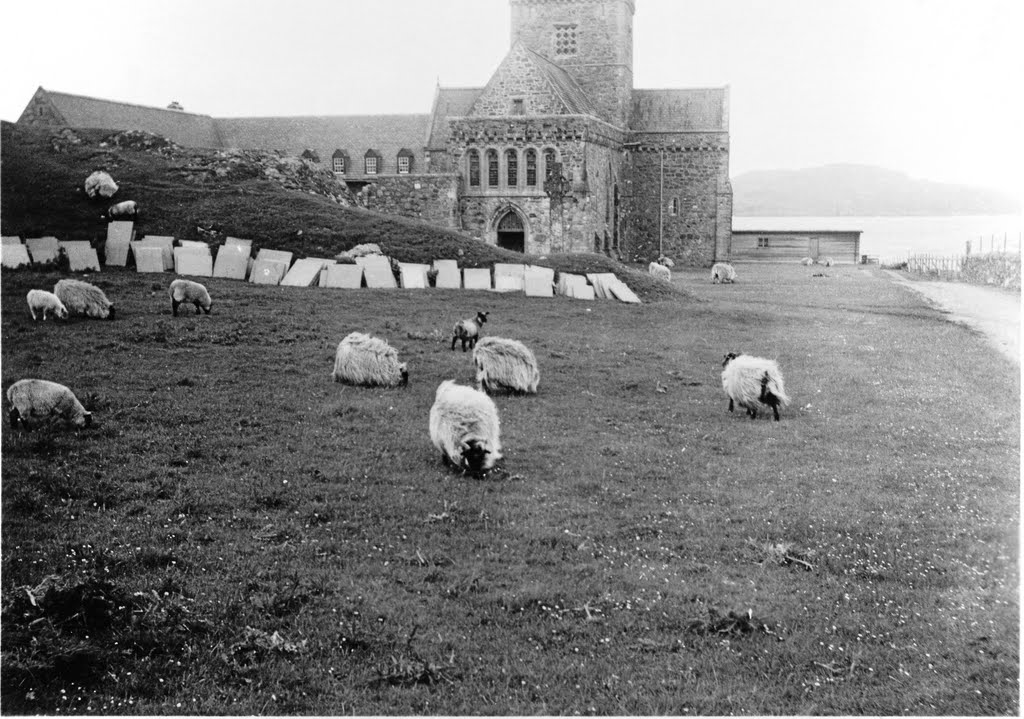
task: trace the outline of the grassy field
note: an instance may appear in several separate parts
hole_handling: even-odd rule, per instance
[[[95,414],[95,428],[2,432],[2,700],[4,713],[200,714],[844,714],[1013,715],[1019,714],[1019,370],[913,294],[871,270],[834,266],[821,278],[802,266],[741,266],[738,285],[710,285],[705,269],[674,273],[681,292],[641,306],[454,291],[327,291],[209,280],[214,314],[172,318],[165,276],[106,270],[94,279],[118,305],[117,321],[31,322],[24,300],[28,288],[52,288],[58,274],[6,269],[2,277],[2,387],[29,375],[67,383]],[[474,379],[470,355],[447,349],[451,324],[480,310],[491,311],[486,333],[520,339],[535,351],[542,373],[538,395],[498,397],[506,459],[480,481],[447,471],[428,439],[427,416],[439,381]],[[778,358],[794,401],[778,423],[729,413],[720,380],[722,354],[734,350]],[[386,337],[410,366],[410,387],[390,390],[347,387],[330,381],[334,347],[353,329]]]

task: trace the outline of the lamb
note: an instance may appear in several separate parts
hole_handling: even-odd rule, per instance
[[[57,282],[54,288],[54,294],[58,297],[68,310],[69,314],[85,316],[98,319],[115,319],[115,308],[100,288],[83,281],[71,279],[64,279]]]
[[[468,472],[479,475],[492,468],[497,460],[502,458],[499,434],[500,424],[496,405],[491,398],[484,393],[471,387],[455,384],[454,380],[445,380],[437,388],[434,402],[429,415],[429,430],[432,443],[442,454],[442,460]]]
[[[406,386],[408,382],[408,373],[407,364],[398,362],[397,351],[384,340],[358,332],[352,332],[343,339],[337,347],[332,377],[335,382],[343,382],[355,385],[375,386]]]
[[[480,340],[473,351],[473,357],[476,368],[477,389],[489,393],[502,388],[511,392],[522,393],[536,393],[539,380],[539,371],[535,357],[531,350],[517,340],[495,337],[488,337]]]
[[[83,406],[68,387],[54,382],[38,379],[23,379],[12,384],[8,389],[6,395],[12,406],[9,414],[11,426],[16,427],[19,421],[25,429],[29,429],[28,417],[44,419],[57,417],[78,427],[91,426],[92,416]]]
[[[48,312],[53,314],[60,319],[68,319],[68,310],[57,296],[51,292],[43,290],[33,289],[28,292],[27,297],[27,301],[33,321],[37,319],[36,312],[41,310],[43,321],[46,320]]]
[[[170,283],[169,292],[172,304],[172,314],[177,317],[178,307],[184,302],[195,304],[195,314],[200,314],[200,309],[209,315],[212,307],[212,301],[206,287],[199,283],[185,279],[175,279]]]
[[[712,283],[734,283],[736,276],[735,268],[727,263],[715,263],[712,268],[711,275]]]
[[[734,402],[745,408],[751,419],[756,419],[758,402],[772,408],[775,421],[779,421],[778,407],[789,405],[790,399],[785,392],[783,377],[776,361],[758,357],[730,352],[724,356],[722,379],[723,387],[729,397],[729,411],[734,411]]]
[[[110,206],[104,215],[101,215],[101,219],[110,219],[110,220],[129,217],[136,218],[139,212],[139,206],[137,202],[133,200],[127,200]]]
[[[671,282],[671,270],[667,267],[657,262],[651,262],[648,268],[649,274],[656,278],[667,282]]]
[[[451,350],[454,350],[457,342],[461,340],[463,353],[467,350],[467,345],[471,348],[475,348],[482,325],[486,322],[489,312],[478,312],[476,317],[461,320],[454,325],[451,346]]]
[[[118,187],[112,178],[108,173],[101,171],[96,171],[89,175],[85,182],[84,187],[85,191],[90,198],[94,198],[98,195],[105,198],[111,197],[117,192]]]

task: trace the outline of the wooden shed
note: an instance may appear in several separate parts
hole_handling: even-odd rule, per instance
[[[836,263],[855,264],[859,262],[860,237],[862,230],[734,230],[732,233],[729,260],[736,262],[758,261],[777,262],[797,262],[806,257],[817,260],[831,257]]]

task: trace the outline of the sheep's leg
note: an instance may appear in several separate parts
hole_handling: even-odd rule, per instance
[[[172,312],[173,316],[177,317],[178,307],[180,304],[180,302],[172,299]]]
[[[778,410],[777,404],[773,404],[772,407],[775,422],[780,420],[780,416]]]
[[[459,339],[457,335],[453,335],[451,345],[451,350],[454,351],[456,344],[458,340]]]
[[[195,314],[200,316],[201,312],[201,307],[199,302],[197,301],[198,302],[194,302],[195,310]]]
[[[728,409],[731,412],[735,411],[734,410],[734,400],[730,397]]]
[[[21,419],[19,410],[15,407],[10,410],[9,417],[10,423],[12,428],[15,428]]]

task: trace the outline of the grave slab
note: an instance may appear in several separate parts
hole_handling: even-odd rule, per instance
[[[286,269],[292,264],[293,252],[267,249],[260,249],[256,256],[256,260],[271,260],[285,263]]]
[[[428,288],[429,284],[427,276],[430,266],[425,264],[411,263],[400,263],[400,276],[402,288],[409,289],[424,289]]]
[[[134,246],[133,251],[137,272],[144,273],[161,273],[165,271],[163,257],[163,253],[161,248],[152,246],[148,247],[142,246]]]
[[[573,299],[588,300],[595,300],[595,292],[593,287],[588,284],[578,285],[572,286],[572,294],[570,295]]]
[[[437,271],[437,276],[435,282],[436,288],[453,289],[457,289],[461,288],[461,273],[458,267],[456,260],[434,260],[434,267]]]
[[[553,290],[553,277],[554,271],[547,272],[538,270],[547,270],[550,268],[540,268],[528,267],[525,274],[524,283],[524,291],[527,296],[538,297],[552,297],[554,293]]]
[[[329,288],[359,289],[362,285],[364,268],[360,265],[356,264],[334,264],[326,268],[325,277],[325,286]]]
[[[640,304],[642,300],[623,282],[619,280],[615,283],[609,285],[609,290],[613,296],[623,302],[634,304]]]
[[[200,248],[209,251],[210,247],[207,242],[199,241],[182,240],[178,240],[178,242],[180,247],[193,248]]]
[[[593,286],[597,297],[601,299],[613,299],[608,288],[610,283],[617,281],[617,277],[612,273],[594,273],[585,275]]]
[[[465,268],[463,271],[463,287],[468,290],[472,289],[483,290],[491,290],[491,273],[489,268]]]
[[[90,242],[86,241],[59,241],[59,248],[63,249],[66,251],[71,248],[75,248],[82,249],[86,248],[91,247]]]
[[[27,238],[25,245],[33,263],[39,263],[52,261],[57,259],[59,246],[59,242],[56,237],[42,237],[38,238]]]
[[[20,236],[3,236],[0,239],[3,245],[14,244],[21,244],[21,240]]]
[[[497,285],[497,277],[502,276],[512,276],[521,278],[525,276],[525,272],[526,266],[522,264],[498,263],[494,263],[494,269],[495,285]]]
[[[100,272],[100,266],[96,249],[91,247],[77,248],[73,247],[67,250],[70,271],[83,271],[90,270]]]
[[[371,263],[363,266],[364,275],[366,282],[368,288],[382,288],[386,289],[397,288],[397,284],[389,261],[384,264],[378,263]]]
[[[174,240],[173,236],[164,236],[148,235],[131,243],[133,251],[138,247],[157,247],[161,249],[163,266],[165,271],[173,271],[175,266],[174,261],[173,246]]]
[[[225,245],[230,246],[239,246],[251,249],[252,243],[252,239],[243,239],[231,237],[227,237],[225,240]]]
[[[21,244],[9,244],[5,243],[0,248],[0,258],[2,258],[2,267],[14,268],[23,265],[31,264],[31,260],[26,246]]]
[[[212,258],[208,251],[204,252],[199,248],[179,247],[174,249],[175,272],[180,275],[212,277]]]
[[[523,292],[525,283],[523,276],[514,274],[495,274],[494,279],[494,290],[500,292]]]
[[[278,285],[288,269],[284,261],[276,260],[258,259],[253,264],[249,279],[250,283],[269,285]]]
[[[218,249],[216,260],[213,269],[213,276],[244,281],[249,267],[250,251],[248,247],[236,245],[224,245]]]
[[[115,266],[125,266],[134,232],[134,223],[130,221],[112,221],[107,226],[107,236],[105,248],[105,264]]]
[[[310,287],[317,283],[321,272],[323,268],[323,261],[313,258],[297,259],[279,283],[283,286]]]
[[[363,267],[372,266],[386,266],[390,268],[390,259],[382,255],[366,255],[364,256],[356,257],[355,262]]]
[[[559,273],[557,287],[558,294],[563,296],[574,297],[575,288],[581,286],[588,286],[586,276],[567,273]]]

